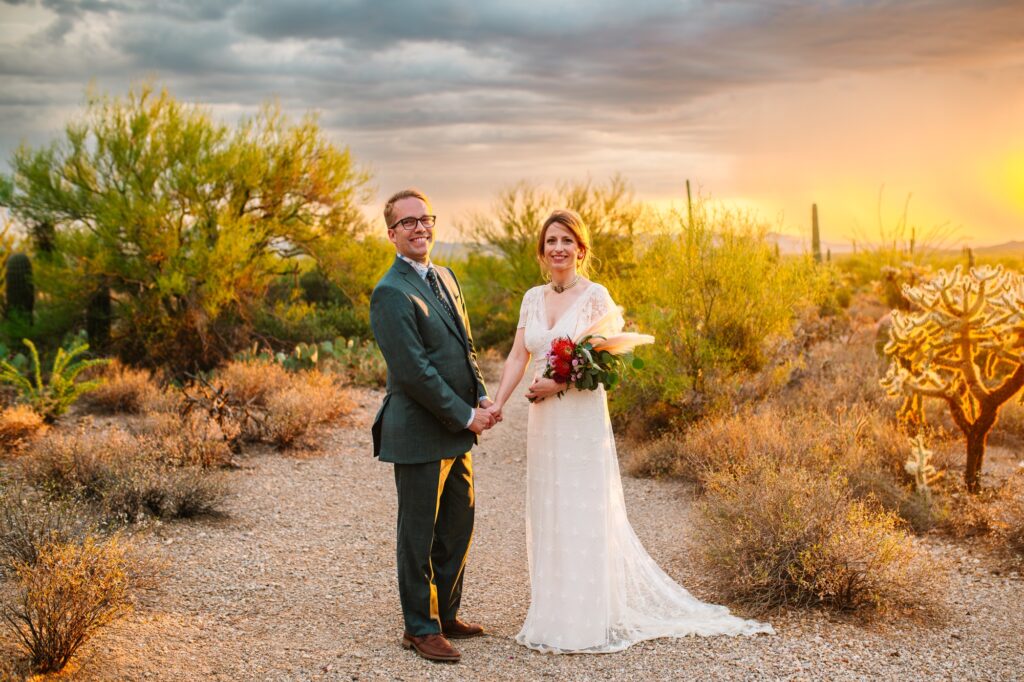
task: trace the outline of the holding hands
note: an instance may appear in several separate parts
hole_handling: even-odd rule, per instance
[[[483,407],[474,408],[473,419],[469,425],[468,429],[479,435],[484,431],[492,427],[496,422],[494,417],[488,409]]]

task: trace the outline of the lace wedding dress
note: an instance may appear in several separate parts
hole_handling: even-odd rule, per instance
[[[608,653],[622,650],[641,640],[692,635],[744,635],[774,632],[771,625],[732,616],[726,607],[701,602],[663,572],[645,550],[628,522],[604,388],[593,391],[570,390],[560,398],[551,397],[529,407],[527,438],[527,521],[528,559],[531,582],[531,603],[517,642],[537,651],[557,653]],[[622,316],[604,287],[592,282],[550,330],[547,326],[543,286],[530,289],[523,298],[519,327],[525,327],[525,344],[532,356],[532,377],[543,373],[546,353],[554,337],[576,337],[599,319],[611,320],[609,334],[622,330]]]

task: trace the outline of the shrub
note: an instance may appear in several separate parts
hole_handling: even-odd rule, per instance
[[[28,653],[34,668],[40,672],[53,672],[63,669],[78,649],[102,627],[121,617],[132,609],[132,590],[142,582],[143,576],[136,574],[137,565],[126,542],[116,537],[102,542],[88,536],[82,543],[51,543],[41,548],[35,563],[16,562],[17,594],[4,603],[0,612],[4,623]]]
[[[327,375],[312,371],[294,375],[289,384],[270,394],[267,398],[264,428],[261,438],[281,448],[293,445],[309,432],[312,427],[332,420],[353,410],[355,405],[346,392]]]
[[[333,252],[349,248],[367,228],[358,207],[367,196],[368,174],[357,166],[349,152],[330,143],[312,115],[293,123],[275,106],[264,106],[258,114],[233,127],[216,122],[209,112],[145,85],[120,98],[90,96],[86,111],[67,126],[67,137],[40,149],[21,147],[11,161],[18,179],[11,210],[26,224],[51,226],[51,275],[38,278],[37,285],[52,297],[58,289],[78,294],[78,304],[102,282],[116,301],[111,342],[121,358],[172,368],[175,373],[213,367],[250,341],[251,321],[273,279],[299,258],[331,258]]]
[[[215,383],[225,388],[233,401],[243,405],[265,406],[268,394],[289,382],[289,375],[281,365],[265,360],[256,359],[248,361],[231,361],[217,372]]]
[[[936,607],[935,595],[941,594],[942,576],[898,527],[896,517],[853,498],[842,476],[826,476],[792,465],[757,459],[730,471],[722,471],[707,478],[707,493],[697,505],[698,519],[694,527],[694,545],[699,559],[715,579],[723,595],[758,611],[788,606],[879,612],[898,607]]]
[[[216,511],[222,503],[226,490],[221,476],[197,466],[174,466],[167,461],[169,457],[163,441],[157,438],[135,435],[115,427],[101,433],[83,432],[68,435],[54,434],[38,441],[23,462],[28,480],[57,496],[72,496],[93,502],[106,520],[121,523],[137,521],[146,516],[165,518],[187,517]]]
[[[155,401],[159,400],[160,390],[154,381],[152,373],[146,370],[128,367],[116,360],[107,365],[100,377],[101,383],[83,396],[83,403],[94,412],[109,414],[121,413],[140,414],[153,405]]]
[[[17,405],[4,409],[0,414],[0,448],[9,451],[13,451],[23,446],[26,441],[39,434],[44,433],[47,427],[43,419],[37,412],[27,405]]]
[[[680,463],[686,460],[685,443],[680,437],[672,434],[667,434],[659,438],[643,443],[634,443],[632,448],[628,450],[624,463],[624,469],[630,476],[655,478],[680,476]],[[691,476],[683,476],[692,480]]]
[[[736,374],[759,371],[770,363],[769,350],[792,334],[796,312],[808,306],[818,308],[830,285],[829,269],[816,266],[809,258],[780,259],[766,240],[767,227],[738,212],[716,211],[702,202],[694,205],[692,219],[684,215],[665,217],[664,232],[648,240],[634,267],[608,286],[642,332],[654,334],[658,341],[642,353],[648,369],[619,389],[611,408],[618,421],[649,422],[652,429],[686,425],[718,407],[716,383],[727,383]],[[649,414],[666,415],[665,404],[676,407],[677,413],[666,425]]]
[[[0,489],[0,572],[13,572],[16,564],[34,565],[37,561],[40,549],[49,544],[63,544],[80,542],[90,530],[85,514],[69,502],[60,500],[48,500],[21,484],[9,484]]]
[[[261,337],[274,339],[275,344],[293,344],[301,342],[317,342],[334,339],[339,336],[366,339],[373,335],[369,325],[368,308],[364,306],[360,310],[348,305],[319,305],[304,301],[283,301],[261,310],[254,320],[256,334]],[[373,282],[368,286],[372,290]]]
[[[193,412],[183,415],[165,412],[151,412],[129,427],[132,433],[158,439],[160,443],[157,454],[161,462],[177,467],[195,466],[208,469],[228,466],[232,460],[231,441],[237,435],[235,431],[225,434],[223,428],[205,413]],[[227,429],[236,426],[229,423]]]
[[[211,393],[211,387],[206,388],[207,397],[201,399],[207,411],[214,409],[219,410],[217,418],[221,424],[238,425],[240,440],[251,442],[268,442],[282,449],[299,443],[314,427],[351,412],[356,405],[344,388],[340,386],[332,375],[315,370],[287,372],[279,365],[258,358],[230,363],[215,379],[217,395]]]

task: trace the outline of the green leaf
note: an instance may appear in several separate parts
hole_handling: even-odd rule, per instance
[[[645,365],[644,361],[638,357],[633,357],[632,363],[632,367],[637,370],[642,369]]]

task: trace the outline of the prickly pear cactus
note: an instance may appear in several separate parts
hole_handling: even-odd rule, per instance
[[[958,266],[949,272],[942,270],[930,281],[913,287],[903,286],[903,293],[912,304],[911,311],[893,310],[890,339],[883,350],[892,361],[881,383],[890,395],[905,397],[901,411],[905,414],[919,410],[922,399],[931,398],[945,400],[955,422],[966,437],[967,453],[965,480],[968,490],[977,492],[987,437],[996,422],[1000,408],[1024,387],[1024,276],[1006,270],[1001,266],[971,268],[967,274]]]

